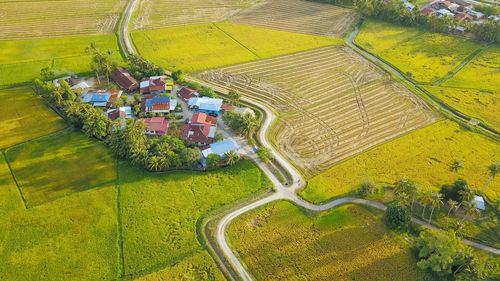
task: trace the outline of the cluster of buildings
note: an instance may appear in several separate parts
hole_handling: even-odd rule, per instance
[[[435,0],[426,5],[420,10],[423,15],[433,15],[439,17],[452,17],[458,20],[473,21],[477,21],[481,20],[485,18],[484,14],[480,12],[475,10],[473,4],[468,1],[464,0]],[[499,19],[500,17],[495,17],[492,19]]]

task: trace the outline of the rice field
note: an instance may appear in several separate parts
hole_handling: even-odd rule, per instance
[[[321,213],[313,213],[307,212],[286,201],[275,202],[245,214],[235,220],[228,228],[228,238],[235,252],[241,259],[256,280],[398,280],[434,280],[430,275],[417,267],[417,261],[410,249],[410,245],[400,237],[389,231],[381,221],[381,213],[356,205],[346,205]]]
[[[141,1],[138,6],[135,14],[133,23],[136,30],[147,29],[153,29],[161,27],[167,27],[194,24],[203,24],[223,21],[242,10],[262,1],[260,0],[148,0],[146,1]]]
[[[123,244],[125,271],[125,276],[136,277],[142,276],[146,272],[157,271],[168,266],[167,274],[177,274],[191,263],[197,263],[201,260],[197,255],[204,250],[197,237],[197,224],[202,217],[223,206],[244,198],[256,192],[262,191],[270,187],[259,169],[250,160],[243,160],[233,167],[208,173],[184,172],[178,172],[158,174],[148,173],[125,164],[120,165],[120,199],[123,230]],[[195,275],[210,271],[213,276],[219,276],[213,268],[213,261],[207,261],[200,265],[203,269],[193,269],[191,273]]]
[[[498,176],[492,180],[488,186],[484,185],[490,178],[488,166],[500,160],[499,143],[489,138],[462,128],[457,124],[448,120],[443,120],[372,149],[364,153],[338,164],[309,180],[305,189],[301,191],[300,195],[310,201],[317,203],[326,201],[332,198],[352,193],[364,180],[368,179],[381,186],[392,184],[399,178],[407,178],[416,181],[420,186],[437,190],[444,184],[449,184],[459,178],[465,179],[471,187],[478,191],[484,188],[484,192],[491,201],[497,201],[500,197],[500,180]],[[450,165],[455,160],[461,161],[463,167],[456,172],[451,171]]]
[[[451,71],[460,65],[462,61],[482,46],[481,45],[468,39],[461,37],[428,32],[422,29],[399,26],[379,21],[367,20],[364,23],[355,41],[360,45],[367,50],[392,64],[408,77],[420,82],[432,82],[444,77]]]
[[[114,184],[102,188],[80,193],[33,208],[26,209],[4,158],[0,156],[0,280],[114,280],[119,279],[119,259],[115,195]]]
[[[116,60],[119,62],[123,61],[119,53],[117,37],[114,34],[106,35],[71,36],[55,38],[48,38],[17,40],[0,40],[0,74],[0,85],[8,85],[30,81],[39,75],[41,69],[45,67],[52,67],[57,75],[67,74],[71,74],[90,71],[90,57],[85,53],[85,49],[89,46],[91,42],[95,42],[100,49],[112,51]]]
[[[192,72],[250,61],[268,57],[291,53],[340,43],[338,40],[316,36],[306,35],[230,23],[219,23],[215,24],[201,24],[152,30],[140,31],[132,33],[133,40],[140,54],[146,58],[167,69],[181,69],[185,71]]]
[[[66,126],[65,122],[56,114],[48,108],[39,97],[35,96],[30,88],[24,87],[18,88],[0,89],[0,121],[0,148],[4,149],[15,144],[30,140],[62,129]]]
[[[231,18],[231,21],[241,23],[294,32],[339,38],[343,37],[357,18],[356,12],[354,10],[332,5],[318,3],[302,0],[275,0],[271,1],[265,1],[248,9],[244,10]]]
[[[111,33],[115,30],[121,14],[127,2],[126,0],[103,0],[97,1],[77,0],[51,1],[44,0],[40,1],[8,0],[2,0],[0,3],[0,39],[20,39],[40,37],[50,37],[81,34],[92,34]]]
[[[496,90],[486,90],[467,88],[444,87],[434,86],[426,86],[425,88],[432,94],[444,102],[457,110],[478,120],[498,130],[500,129],[500,120],[497,115],[500,111],[500,88]]]
[[[46,203],[50,201],[86,190],[106,185],[114,184],[116,179],[116,169],[114,163],[114,158],[104,144],[90,140],[80,132],[65,131],[11,147],[5,153],[21,191],[27,207],[31,207]]]
[[[463,68],[450,79],[445,82],[442,86],[458,87],[493,91],[497,93],[496,96],[499,97],[500,87],[500,47],[496,46],[490,46],[475,57]]]
[[[268,105],[276,112],[279,120],[270,133],[274,144],[308,177],[328,169],[331,165],[405,133],[434,122],[437,118],[428,106],[404,87],[394,82],[383,72],[346,47],[332,46],[294,54],[203,72],[197,75],[202,79],[223,88],[237,90],[244,96]]]

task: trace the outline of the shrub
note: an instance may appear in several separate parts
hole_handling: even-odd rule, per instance
[[[358,196],[359,196],[362,198],[366,198],[366,197],[375,193],[376,193],[377,189],[374,183],[368,180],[365,180],[360,186],[357,191]]]
[[[268,163],[269,161],[273,159],[272,153],[271,152],[268,148],[264,147],[259,147],[256,152],[259,157],[264,163]]]
[[[392,229],[407,229],[411,221],[411,217],[410,212],[407,207],[402,204],[398,202],[394,202],[394,203],[389,205],[384,214],[384,220],[387,226],[388,226]]]

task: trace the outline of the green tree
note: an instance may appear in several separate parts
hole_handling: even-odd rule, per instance
[[[467,188],[459,191],[459,195],[460,201],[458,208],[460,208],[460,206],[464,204],[469,203],[473,200],[475,195],[473,191],[469,188]]]
[[[180,70],[177,70],[173,71],[171,75],[173,80],[177,82],[183,82],[184,80],[184,76],[183,71],[179,69]]]
[[[230,166],[232,166],[236,164],[240,159],[240,155],[235,151],[230,151],[226,153],[225,156],[226,163]]]
[[[184,165],[188,167],[193,167],[197,165],[200,161],[201,159],[201,155],[199,149],[193,148],[184,148],[181,152],[180,156],[183,164]]]
[[[257,149],[256,153],[259,157],[264,163],[268,163],[269,161],[273,159],[273,157],[271,151],[267,148],[262,146]]]
[[[248,113],[247,113],[242,116],[240,126],[240,133],[248,139],[252,136],[256,129],[259,125],[258,119],[254,116]]]
[[[405,204],[410,204],[411,211],[413,208],[414,202],[416,198],[418,188],[417,187],[416,183],[408,179],[402,178],[397,181],[394,186],[394,190],[395,194],[399,199],[401,201]]]
[[[447,202],[449,208],[448,215],[449,216],[452,211],[458,209],[458,204],[459,204],[458,202],[451,199],[450,198]]]
[[[461,161],[457,160],[454,160],[450,166],[450,169],[454,172],[458,172],[459,170],[459,169],[463,168]]]
[[[61,79],[62,80],[59,80],[60,87],[62,90],[62,95],[64,100],[68,100],[73,101],[76,99],[76,95],[74,91],[72,90],[70,86],[66,81]]]
[[[409,210],[407,206],[398,202],[394,202],[388,206],[384,214],[384,221],[390,228],[395,229],[406,229],[409,225],[411,221],[411,215]]]
[[[83,123],[82,130],[90,137],[94,137],[98,139],[104,139],[109,134],[111,126],[111,122],[107,117],[97,110],[94,110],[83,116]]]
[[[483,186],[481,190],[481,193],[488,187],[491,182],[496,176],[497,175],[499,170],[500,170],[500,162],[495,162],[497,163],[494,163],[489,166],[488,167],[489,175],[490,175],[488,179]]]
[[[453,276],[458,274],[465,269],[470,262],[472,255],[471,249],[463,244],[460,238],[456,237],[455,233],[452,230],[446,231],[426,229],[421,232],[415,242],[415,246],[418,251],[419,262],[417,264],[420,268],[430,270],[440,276]]]
[[[443,198],[442,194],[435,192],[433,192],[430,198],[430,200],[429,202],[431,207],[431,211],[428,222],[430,225],[432,218],[433,214],[435,209],[441,207],[439,206],[443,205],[443,201],[442,198]]]
[[[365,179],[361,184],[358,189],[357,192],[358,196],[365,198],[368,196],[373,194],[376,193],[377,189],[374,183],[367,179]]]
[[[206,161],[207,159],[207,165],[208,169],[212,170],[218,167],[219,167],[221,159],[221,158],[218,154],[212,153],[208,155]]]
[[[480,211],[477,209],[476,205],[472,202],[468,202],[463,204],[464,214],[462,221],[468,220],[469,218],[473,218],[480,215]]]
[[[44,67],[46,68],[42,68],[40,72],[40,76],[41,80],[46,81],[50,81],[54,79],[55,78],[55,74],[53,68],[51,67]]]
[[[209,97],[211,98],[215,97],[215,92],[212,88],[208,87],[204,87],[203,85],[199,91],[199,93],[203,96]]]
[[[430,203],[432,199],[432,193],[431,191],[427,189],[424,189],[420,191],[418,195],[418,199],[423,208],[421,217],[424,219],[425,211],[427,207]]]
[[[239,101],[241,97],[240,93],[237,91],[233,89],[230,89],[228,93],[228,97],[232,105],[236,105]]]
[[[109,83],[109,79],[110,75],[115,68],[116,70],[117,64],[113,57],[113,53],[109,50],[104,52],[99,49],[95,42],[92,42],[86,49],[86,53],[91,54],[91,61],[90,65],[92,70],[95,72],[99,83],[100,83],[100,76],[105,76],[108,83]]]

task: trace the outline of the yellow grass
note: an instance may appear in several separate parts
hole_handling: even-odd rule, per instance
[[[356,205],[346,205],[321,213],[308,213],[286,201],[279,201],[242,215],[229,226],[228,237],[236,253],[240,256],[255,280],[432,280],[430,276],[416,266],[416,260],[407,243],[397,236],[389,232],[380,219],[382,214]]]
[[[314,202],[321,202],[333,197],[340,196],[353,191],[363,180],[368,179],[382,185],[394,183],[398,178],[405,177],[415,181],[420,185],[438,190],[443,184],[451,183],[458,178],[464,178],[475,190],[480,190],[489,177],[488,166],[493,163],[500,160],[499,143],[479,134],[473,133],[461,128],[452,121],[444,120],[387,143],[332,167],[332,168],[312,178],[305,189],[301,192],[301,196]],[[493,180],[485,191],[488,198],[492,200],[498,200],[500,196],[500,181],[498,177]],[[462,162],[463,168],[456,173],[450,170],[450,164],[456,159]]]
[[[39,97],[34,96],[31,88],[23,87],[21,88],[15,88],[0,90],[0,148],[4,148],[38,137],[63,129],[66,125],[64,121],[46,106]]]
[[[356,42],[371,52],[389,62],[402,71],[403,73],[420,82],[429,82],[443,77],[456,67],[469,55],[481,46],[479,44],[465,38],[461,37],[432,33],[421,29],[398,26],[378,21],[369,20],[365,22],[359,34],[356,38]]]
[[[339,44],[340,40],[319,37],[310,35],[298,34],[288,32],[228,23],[220,23],[216,24],[201,24],[153,30],[137,31],[132,33],[135,44],[142,56],[168,69],[180,69],[191,72],[250,61],[268,57],[330,45]]]

